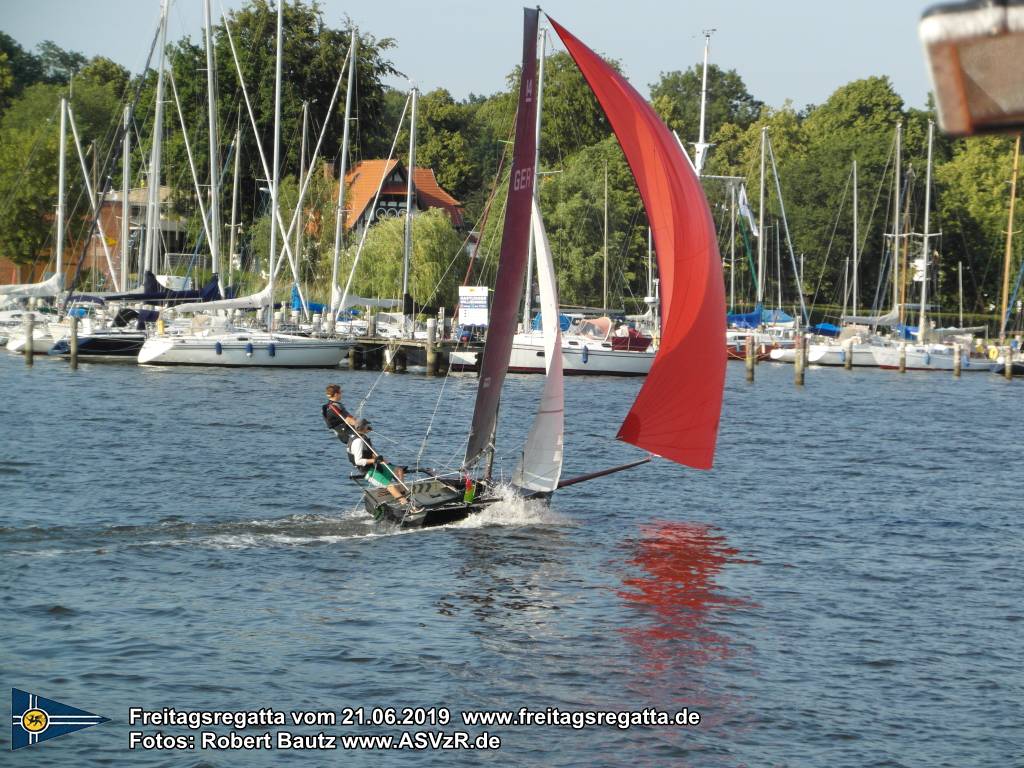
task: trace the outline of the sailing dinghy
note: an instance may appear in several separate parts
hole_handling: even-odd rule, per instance
[[[524,284],[531,220],[535,235],[546,351],[546,380],[541,402],[513,479],[512,491],[521,498],[546,498],[555,490],[645,463],[655,455],[695,468],[708,469],[712,466],[724,386],[726,355],[721,341],[725,332],[725,296],[714,224],[699,181],[672,134],[641,95],[624,78],[555,21],[547,17],[582,72],[608,118],[630,166],[648,215],[662,280],[662,341],[648,375],[616,437],[649,452],[645,457],[620,466],[562,480],[563,400],[561,356],[553,353],[561,345],[553,267],[539,215],[534,204],[538,9],[524,9],[524,43],[514,153],[496,283],[466,452],[460,470],[452,476],[434,476],[399,484],[410,503],[402,504],[384,488],[364,488],[364,504],[373,517],[407,527],[435,525],[458,521],[507,497],[507,491],[492,479],[499,397],[508,369]]]

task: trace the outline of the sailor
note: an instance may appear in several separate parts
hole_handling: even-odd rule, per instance
[[[342,390],[339,384],[329,384],[326,388],[327,403],[322,406],[322,414],[327,427],[336,433],[339,439],[344,442],[348,441],[356,424],[356,420],[344,406],[341,402]]]
[[[371,424],[364,418],[355,423],[355,434],[347,441],[350,460],[357,468],[364,471],[364,476],[368,483],[375,487],[386,487],[390,494],[403,505],[409,502],[399,488],[400,484],[404,486],[404,468],[389,463],[373,449],[367,433],[372,430]]]

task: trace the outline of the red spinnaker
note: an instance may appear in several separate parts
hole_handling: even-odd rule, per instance
[[[675,462],[705,470],[712,466],[722,401],[726,364],[724,283],[713,220],[700,183],[674,137],[644,98],[622,77],[589,48],[549,17],[553,26],[592,89],[616,134],[633,174],[648,215],[658,261],[662,307],[662,334],[660,347],[647,379],[618,433],[618,438]]]

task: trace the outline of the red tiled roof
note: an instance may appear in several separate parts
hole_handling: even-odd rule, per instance
[[[399,160],[365,160],[358,163],[346,176],[347,198],[345,228],[350,231],[372,202],[383,179],[391,175],[395,169],[401,167]],[[459,202],[439,186],[432,169],[417,167],[414,171],[414,183],[416,188],[418,208],[443,208],[450,216],[453,226],[460,227],[463,223],[462,209]],[[391,183],[384,186],[381,195],[404,195],[406,191],[405,186]]]

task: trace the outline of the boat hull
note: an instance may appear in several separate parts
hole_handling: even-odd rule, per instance
[[[431,527],[458,522],[485,509],[501,499],[482,483],[478,483],[478,495],[470,502],[465,502],[463,490],[452,483],[436,478],[431,478],[408,483],[408,494],[412,505],[403,505],[393,498],[386,488],[364,486],[363,499],[366,510],[377,521],[406,528],[416,528]]]
[[[126,362],[135,362],[147,338],[145,334],[141,332],[115,333],[117,332],[99,333],[78,337],[78,355],[80,359],[99,360],[114,360]],[[56,342],[49,351],[49,355],[66,357],[70,355],[70,339],[64,338]]]
[[[610,343],[596,341],[591,343],[574,340],[565,340],[562,346],[563,375],[576,375],[646,376],[649,372],[656,353],[652,351],[630,351],[613,349]],[[514,341],[512,348],[508,370],[515,373],[546,374],[545,355],[542,343]],[[478,352],[456,351],[451,354],[451,370],[460,371],[477,370]]]
[[[304,367],[335,368],[352,342],[281,335],[273,336],[241,333],[221,336],[197,337],[152,337],[147,340],[138,353],[138,363],[145,365],[186,365],[232,367]]]

